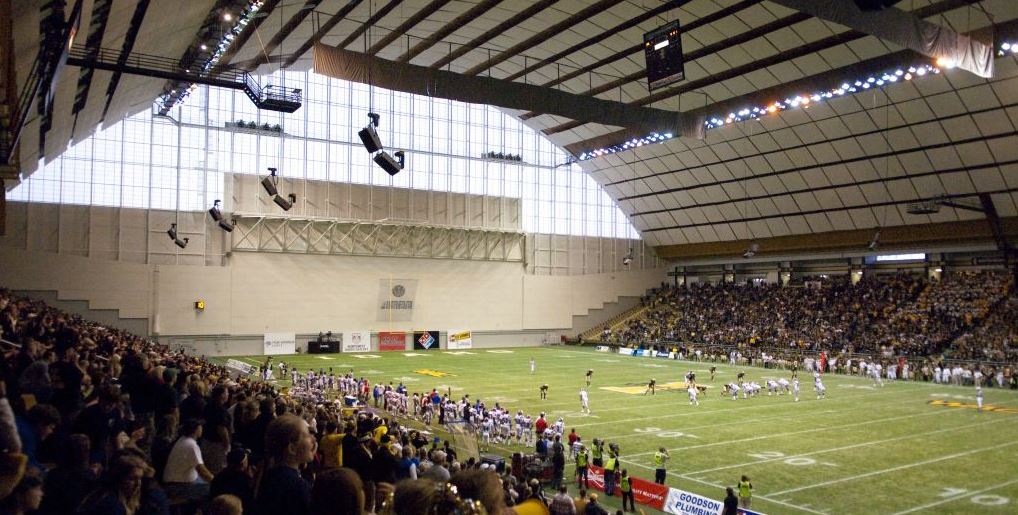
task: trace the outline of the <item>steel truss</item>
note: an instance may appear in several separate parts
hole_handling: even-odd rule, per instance
[[[232,252],[271,252],[336,255],[360,255],[516,262],[524,261],[524,233],[485,228],[448,227],[395,221],[347,221],[317,218],[273,216],[234,213],[233,218],[235,229],[230,235]]]

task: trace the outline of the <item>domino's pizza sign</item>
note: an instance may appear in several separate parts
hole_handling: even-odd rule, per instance
[[[439,331],[423,331],[414,333],[414,349],[419,350],[428,350],[432,348],[439,348]]]

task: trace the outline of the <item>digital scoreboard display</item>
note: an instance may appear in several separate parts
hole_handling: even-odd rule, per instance
[[[684,62],[678,21],[674,21],[659,28],[644,34],[644,47],[649,89],[652,90],[684,80]]]

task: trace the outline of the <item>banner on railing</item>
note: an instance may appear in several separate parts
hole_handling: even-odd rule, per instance
[[[601,345],[596,347],[596,351],[599,352],[609,352],[609,348],[610,347]]]
[[[347,353],[350,352],[370,352],[371,337],[370,339],[371,332],[368,330],[354,330],[352,331],[346,331],[341,342],[341,352]]]
[[[630,482],[632,489],[635,502],[660,510],[664,507],[665,501],[669,494],[669,487],[651,482],[640,478],[630,476]],[[588,474],[590,487],[604,491],[604,469],[601,467],[590,465]],[[619,491],[618,484],[615,484],[615,492]],[[614,480],[618,483],[618,475]]]
[[[670,488],[665,502],[663,511],[677,515],[721,515],[723,508],[723,503],[706,497],[674,488]]]
[[[271,355],[294,354],[296,351],[296,340],[295,333],[265,333],[263,340],[264,355]]]
[[[230,369],[236,372],[240,375],[246,376],[250,374],[254,371],[254,367],[247,363],[240,361],[236,359],[231,358],[226,361],[226,368]]]
[[[447,349],[453,350],[462,349],[472,349],[472,332],[468,330],[450,330],[448,333]]]
[[[406,332],[379,332],[378,335],[379,347],[378,351],[402,351],[406,350]]]
[[[414,332],[414,350],[420,350],[439,349],[439,331],[421,331],[419,332]]]

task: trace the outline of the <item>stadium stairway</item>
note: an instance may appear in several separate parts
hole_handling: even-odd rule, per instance
[[[601,334],[606,327],[613,331],[617,328],[643,315],[647,308],[645,304],[640,304],[618,314],[582,332],[578,336],[578,341],[600,341]]]

